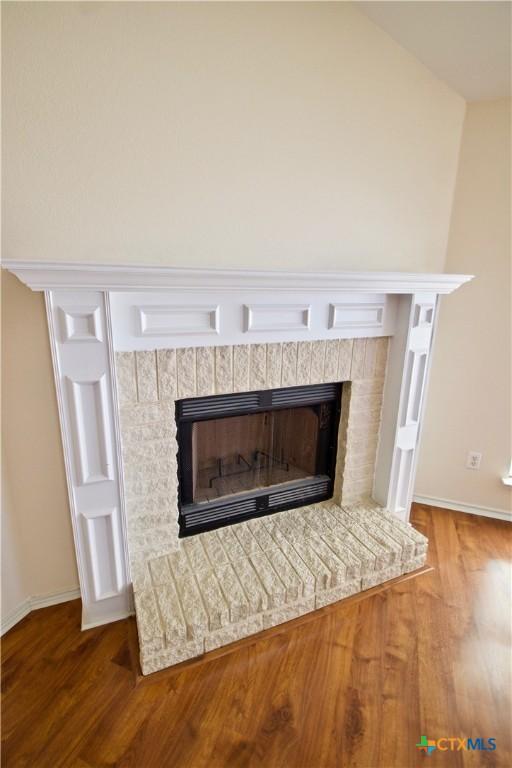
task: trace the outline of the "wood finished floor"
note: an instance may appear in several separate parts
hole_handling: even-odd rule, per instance
[[[279,768],[412,768],[416,766],[511,766],[511,593],[512,527],[508,523],[415,505],[412,522],[430,538],[429,562],[436,569],[352,605],[342,604],[327,615],[223,657],[153,682],[136,685],[131,664],[126,620],[84,632],[79,632],[80,601],[35,611],[3,637],[2,706],[2,766],[104,768],[108,766],[210,768],[229,766]],[[435,752],[427,757],[414,746],[423,733],[429,737],[496,737],[496,752]]]

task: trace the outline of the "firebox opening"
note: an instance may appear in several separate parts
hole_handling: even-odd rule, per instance
[[[329,498],[333,487],[341,397],[341,383],[228,395],[223,395],[177,401],[179,479],[180,535],[188,535],[253,517]]]
[[[318,425],[318,415],[312,405],[300,408],[292,408],[197,422],[192,425],[193,487],[193,502],[204,502],[237,493],[313,476],[316,468]]]

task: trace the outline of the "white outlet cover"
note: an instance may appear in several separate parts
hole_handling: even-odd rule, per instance
[[[482,456],[482,452],[469,451],[467,457],[466,464],[466,468],[473,470],[479,470],[481,462]]]

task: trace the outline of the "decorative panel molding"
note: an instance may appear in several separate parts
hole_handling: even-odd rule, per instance
[[[139,317],[140,333],[144,336],[176,336],[192,334],[219,334],[219,306],[213,305],[189,305],[163,305],[136,307]]]
[[[126,543],[126,532],[116,427],[116,396],[113,384],[113,356],[106,295],[96,292],[53,291],[46,294],[46,302],[70,508],[82,602],[82,627],[87,628],[121,618],[133,613]]]
[[[385,301],[379,303],[372,304],[360,303],[342,303],[330,305],[330,316],[329,327],[332,329],[352,329],[356,328],[375,329],[381,329],[383,324]]]
[[[412,473],[414,457],[414,447],[408,448],[398,448],[396,460],[396,475],[393,479],[394,485],[394,493],[395,507],[396,511],[401,510],[407,511],[410,504],[410,488],[412,480]]]
[[[432,325],[435,307],[435,305],[429,302],[421,304],[417,304],[415,307],[414,318],[414,327],[427,327]]]
[[[311,314],[311,306],[302,304],[274,304],[258,304],[244,305],[244,332],[271,331],[288,331],[293,330],[306,331],[310,328]]]
[[[170,291],[164,292],[122,292],[108,294],[113,327],[113,340],[115,351],[145,351],[156,349],[208,346],[222,346],[252,343],[266,343],[270,338],[281,341],[293,341],[390,336],[395,332],[396,309],[399,297],[365,293],[358,294],[338,293],[294,293],[273,291],[219,292],[215,297],[215,303],[211,302],[211,294],[204,292],[188,292],[188,303],[184,305],[183,292]],[[335,326],[332,321],[333,307],[337,307]]]
[[[392,340],[390,354],[390,369],[384,399],[383,428],[379,447],[378,469],[375,476],[374,497],[385,505],[395,514],[403,519],[408,519],[410,510],[417,459],[417,452],[430,365],[433,334],[436,317],[437,297],[433,294],[419,294],[403,300],[398,316],[399,332]]]
[[[407,405],[405,419],[405,425],[418,424],[426,371],[427,354],[427,350],[417,352],[409,352],[407,364],[408,390]]]
[[[113,479],[112,470],[112,448],[108,434],[106,380],[104,375],[97,380],[83,381],[74,381],[66,377],[74,434],[74,451],[76,458],[78,482],[81,486]]]
[[[122,549],[117,508],[104,510],[100,509],[84,511],[82,515],[87,546],[93,595],[95,600],[100,601],[117,596],[122,592],[123,581],[122,576],[123,568],[121,555]]]
[[[69,308],[61,307],[60,312],[62,320],[62,337],[64,342],[103,342],[101,331],[100,314],[100,309],[98,306],[92,307],[81,307]]]

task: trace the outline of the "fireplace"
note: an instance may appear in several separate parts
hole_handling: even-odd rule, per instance
[[[268,514],[332,498],[333,492],[341,403],[341,383],[310,385],[176,400],[176,420],[178,431],[179,523],[182,537]]]
[[[83,629],[126,617],[135,605],[143,674],[190,659],[420,568],[425,563],[427,540],[407,524],[438,300],[469,280],[470,276],[391,273],[313,273],[212,270],[12,262],[6,266],[32,288],[45,293],[82,602]]]

